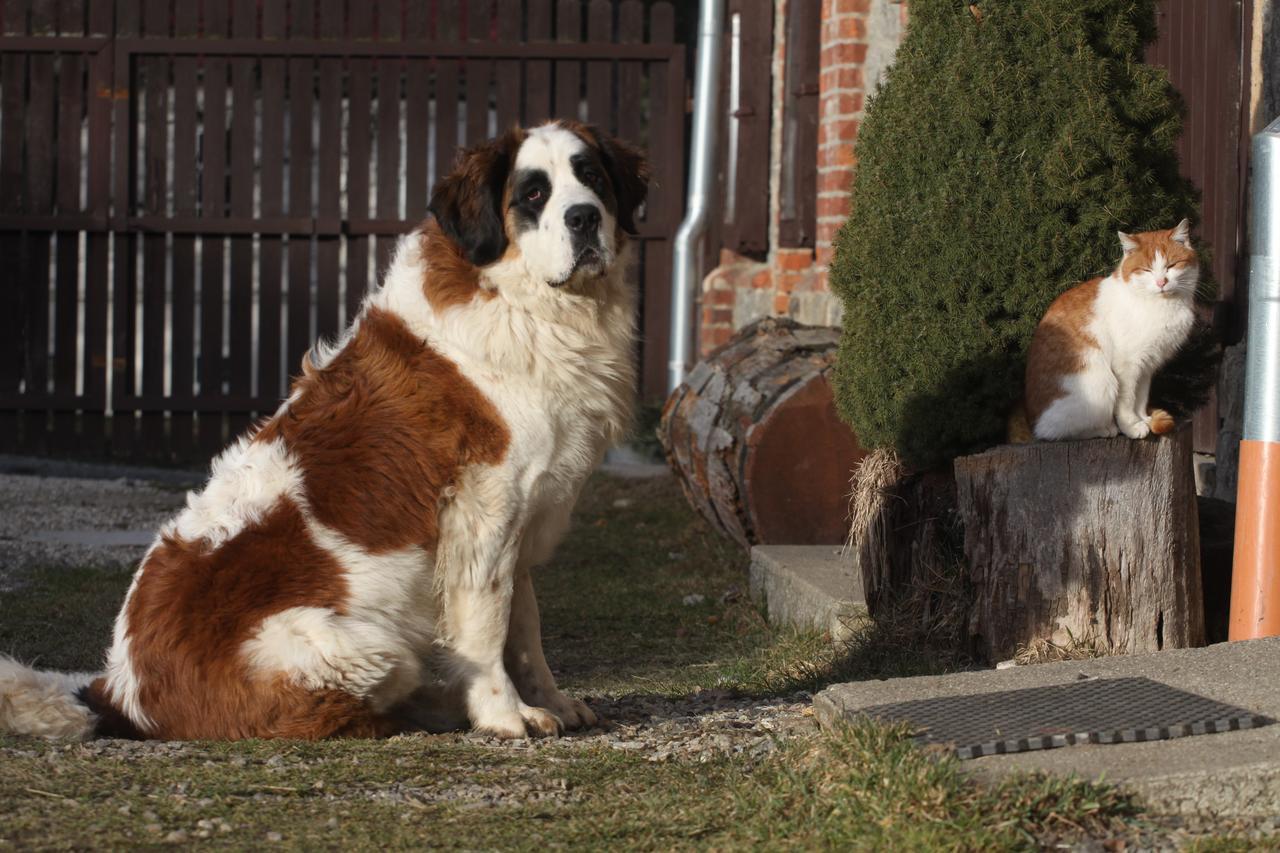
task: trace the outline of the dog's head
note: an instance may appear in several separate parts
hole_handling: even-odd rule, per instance
[[[477,268],[500,261],[521,264],[527,277],[555,288],[578,284],[607,274],[614,266],[627,234],[636,234],[635,215],[646,196],[648,169],[643,156],[629,145],[589,125],[558,120],[530,130],[515,130],[463,152],[456,169],[439,183],[428,207],[442,230]]]

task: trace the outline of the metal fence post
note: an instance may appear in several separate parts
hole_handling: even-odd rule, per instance
[[[1231,610],[1229,636],[1232,641],[1280,635],[1280,118],[1252,138],[1251,252],[1248,297],[1247,352],[1243,434],[1240,449]]]

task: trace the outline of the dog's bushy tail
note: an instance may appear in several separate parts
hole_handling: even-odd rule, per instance
[[[97,676],[93,674],[38,671],[6,656],[0,655],[0,732],[51,738],[82,740],[93,736],[99,719],[79,695]]]

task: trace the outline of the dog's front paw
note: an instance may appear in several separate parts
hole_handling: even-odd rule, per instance
[[[597,716],[585,702],[557,691],[552,701],[548,703],[549,708],[560,720],[566,730],[582,728],[590,728],[596,725],[598,721]]]
[[[516,711],[510,711],[488,715],[474,722],[473,727],[476,732],[504,739],[554,736],[560,734],[562,730],[561,721],[554,714],[543,708],[525,706]]]

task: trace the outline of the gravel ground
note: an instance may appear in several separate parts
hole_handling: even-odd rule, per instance
[[[603,720],[595,729],[570,733],[566,738],[519,741],[521,747],[537,749],[556,747],[587,748],[600,746],[639,753],[652,762],[702,763],[724,756],[745,756],[755,760],[774,751],[782,740],[817,732],[809,695],[804,693],[785,698],[758,699],[734,696],[723,691],[703,691],[689,696],[677,698],[637,695],[614,698],[587,697],[587,702]],[[466,735],[472,741],[509,748],[509,741]]]
[[[462,732],[440,735],[414,733],[398,736],[402,738],[436,738],[511,751],[607,748],[640,754],[652,762],[704,763],[720,757],[745,755],[757,759],[773,752],[782,741],[818,732],[807,692],[784,698],[761,699],[732,696],[722,691],[705,691],[679,698],[636,695],[614,698],[588,697],[587,701],[602,719],[595,728],[568,733],[564,737],[508,740]],[[98,739],[64,746],[63,751],[141,761],[182,756],[199,758],[212,754],[199,742]],[[324,762],[325,758],[307,759],[277,755],[263,761],[268,768]],[[0,748],[0,755],[35,755],[22,749]],[[247,759],[232,759],[244,763]]]
[[[14,585],[22,570],[37,566],[56,567],[112,566],[137,562],[146,550],[144,533],[155,530],[184,504],[186,491],[179,486],[126,479],[91,479],[36,476],[0,473],[0,589]],[[73,540],[96,538],[107,541],[87,543]],[[87,532],[103,533],[100,537],[82,535]]]

